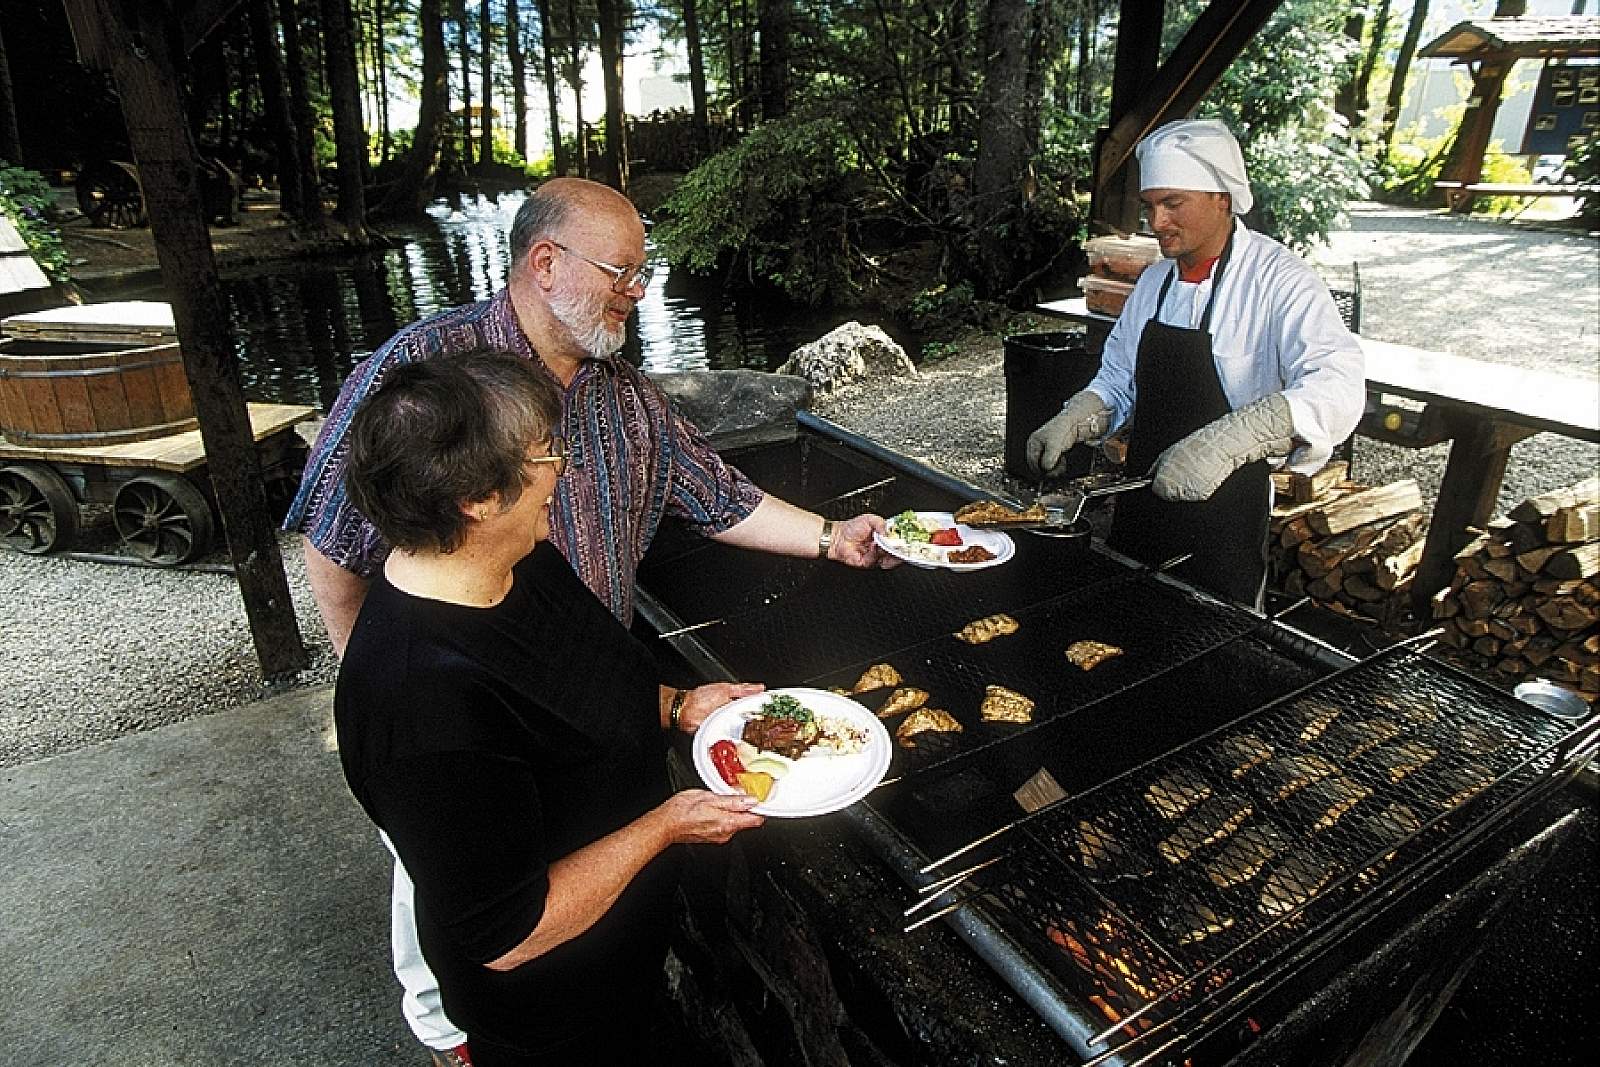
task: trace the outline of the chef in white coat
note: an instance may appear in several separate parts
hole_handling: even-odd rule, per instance
[[[1136,148],[1145,216],[1166,260],[1145,270],[1105,342],[1099,374],[1028,440],[1028,461],[1040,475],[1060,474],[1068,449],[1128,426],[1128,472],[1153,476],[1151,493],[1131,492],[1119,496],[1108,545],[1151,565],[1191,554],[1175,573],[1236,602],[1259,607],[1264,581],[1271,494],[1270,461],[1307,474],[1319,469],[1355,427],[1365,405],[1364,359],[1357,340],[1343,324],[1327,287],[1305,262],[1278,242],[1248,229],[1239,218],[1253,203],[1240,146],[1228,129],[1215,120],[1183,120],[1157,129]]]

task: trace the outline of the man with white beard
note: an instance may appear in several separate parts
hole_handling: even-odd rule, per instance
[[[714,452],[698,430],[671,409],[662,391],[617,354],[625,339],[626,323],[650,278],[643,223],[630,201],[605,185],[566,177],[545,183],[525,202],[513,223],[510,240],[511,265],[506,287],[486,301],[446,311],[402,330],[355,369],[340,391],[309,460],[284,528],[302,532],[309,582],[336,653],[341,656],[373,575],[390,548],[344,494],[345,430],[360,403],[398,364],[485,348],[506,351],[537,362],[553,377],[563,394],[562,429],[571,466],[550,504],[551,539],[587,587],[627,625],[633,618],[635,571],[662,518],[669,514],[713,540],[781,555],[829,559],[858,568],[889,567],[897,561],[878,550],[872,534],[885,528],[883,518],[865,513],[837,524],[764,493]],[[409,1025],[441,1065],[471,1064],[464,1037],[445,1017],[437,987],[417,945],[411,880],[395,863],[392,928],[396,972],[406,990],[402,1003]]]

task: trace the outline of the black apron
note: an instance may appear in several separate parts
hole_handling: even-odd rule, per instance
[[[1171,573],[1230,601],[1259,607],[1264,586],[1269,518],[1269,465],[1262,459],[1242,466],[1225,479],[1209,500],[1193,503],[1163,501],[1147,491],[1119,495],[1107,545],[1152,567],[1187,553],[1192,557]],[[1143,328],[1137,353],[1135,410],[1129,433],[1127,471],[1141,475],[1151,470],[1159,454],[1192,432],[1232,411],[1218,375],[1209,331],[1212,312],[1232,246],[1231,237],[1213,271],[1213,286],[1198,329],[1174,327],[1157,320],[1177,270],[1168,276],[1159,293],[1156,312]]]

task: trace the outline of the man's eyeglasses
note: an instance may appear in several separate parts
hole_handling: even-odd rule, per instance
[[[558,241],[551,241],[556,247],[603,271],[614,279],[610,290],[619,295],[626,295],[636,284],[642,289],[647,288],[654,274],[654,265],[648,262],[635,265],[617,265],[591,258],[578,252]]]
[[[554,464],[556,476],[560,477],[567,471],[569,464],[568,452],[564,438],[559,436],[552,436],[550,440],[548,454],[544,456],[524,458],[524,465]]]

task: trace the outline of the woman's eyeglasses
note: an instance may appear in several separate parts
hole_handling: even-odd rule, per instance
[[[530,457],[524,460],[524,465],[554,464],[556,476],[561,477],[568,470],[569,460],[565,439],[559,436],[551,436],[549,443],[548,454],[544,456]]]
[[[654,265],[648,262],[635,265],[617,265],[591,258],[578,252],[558,241],[550,241],[556,247],[603,271],[614,280],[610,290],[619,295],[626,295],[636,284],[642,289],[647,289],[654,273]]]

